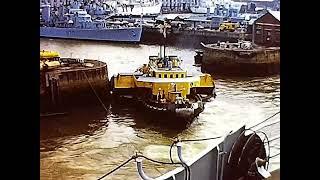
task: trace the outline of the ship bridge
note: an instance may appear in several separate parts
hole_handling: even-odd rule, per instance
[[[187,75],[187,71],[182,69],[180,66],[181,62],[181,60],[176,56],[166,56],[165,58],[161,58],[157,56],[150,56],[149,59],[150,60],[149,63],[150,70],[152,74],[152,77],[159,78],[185,78]]]

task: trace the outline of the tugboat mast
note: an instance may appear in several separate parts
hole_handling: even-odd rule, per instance
[[[166,57],[165,49],[166,39],[166,32],[167,28],[166,25],[167,27],[166,19],[164,20],[163,33],[164,39],[163,40],[163,44],[164,50],[163,48],[164,60]],[[160,51],[161,53],[161,48]]]

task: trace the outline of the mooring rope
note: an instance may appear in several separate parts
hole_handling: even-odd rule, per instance
[[[210,138],[196,139],[188,139],[180,140],[180,142],[190,142],[199,141],[203,141],[217,139],[222,137],[224,136],[219,136]]]
[[[271,142],[275,140],[280,139],[280,135],[275,137],[274,137],[271,139],[269,139],[269,142]]]
[[[281,122],[279,121],[281,120],[277,121],[276,121],[269,124],[265,125],[260,128],[256,129],[259,130],[260,130],[266,127],[268,127]]]
[[[278,111],[278,112],[269,117],[255,125],[249,128],[251,128],[255,127],[270,119],[280,113],[280,111]]]
[[[170,162],[165,162],[152,159],[147,157],[143,155],[136,155],[137,158],[140,157],[144,158],[152,162],[159,163],[159,164],[174,165],[182,165],[182,163],[178,162],[172,162],[174,163]]]
[[[189,166],[187,164],[180,162],[166,162],[154,160],[143,155],[138,155],[135,157],[142,157],[152,162],[153,162],[161,164],[172,165],[182,165],[186,171],[187,172],[187,176],[185,176],[185,180],[190,180],[190,176],[191,174]]]
[[[98,99],[101,104],[105,110],[107,113],[108,111],[108,110],[101,99],[98,95],[94,88],[93,87],[86,74],[83,70],[82,72],[84,73],[85,77],[89,84],[95,95]]]
[[[111,174],[127,164],[131,161],[140,157],[141,158],[143,158],[155,163],[170,165],[182,165],[183,167],[183,163],[177,162],[178,163],[166,162],[160,161],[149,158],[143,155],[135,154],[137,155],[134,155],[130,158],[112,170],[105,174],[99,178],[97,179],[100,180]]]
[[[174,145],[175,144],[179,142],[190,142],[199,141],[203,141],[217,139],[222,137],[224,136],[219,136],[210,138],[194,139],[189,139],[179,140],[176,138],[171,145],[170,148],[169,154],[171,162],[173,162],[172,155],[172,149]]]
[[[275,157],[281,154],[279,153],[276,154],[272,156],[270,156],[270,159]]]
[[[97,179],[100,180],[111,174],[122,167],[129,163],[131,160],[135,159],[135,156],[133,156],[127,160],[112,170],[101,177]]]

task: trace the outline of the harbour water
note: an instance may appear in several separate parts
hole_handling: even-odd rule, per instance
[[[40,122],[40,176],[42,180],[57,179],[96,179],[128,159],[136,152],[140,152],[144,155],[153,159],[169,162],[169,149],[174,137],[178,136],[182,139],[192,139],[213,137],[225,134],[242,123],[253,125],[280,111],[280,76],[276,76],[260,78],[230,78],[213,76],[216,81],[217,95],[216,99],[206,103],[204,112],[191,124],[186,127],[173,127],[169,124],[162,124],[158,122],[162,118],[145,117],[143,112],[137,111],[136,107],[130,103],[118,105],[111,103],[106,103],[107,111],[97,103],[98,106],[71,108],[67,115],[53,118],[42,118]],[[157,55],[160,47],[155,45],[130,44],[54,39],[40,39],[40,49],[58,51],[62,57],[71,57],[97,59],[108,63],[109,78],[114,74],[121,72],[132,72],[142,64],[147,63],[149,55]],[[188,68],[190,73],[198,73],[199,69],[193,66],[194,49],[179,48],[168,46],[165,54],[178,55],[183,59],[184,66]],[[107,177],[104,179],[139,179],[134,161]],[[189,160],[206,148],[207,144],[215,140],[189,143],[183,144],[183,154],[186,160]],[[153,163],[143,160],[144,170],[150,177],[156,177],[174,168],[173,166]],[[280,124],[277,123],[264,129],[270,138],[280,136]],[[271,142],[271,155],[278,154],[280,150],[280,138]],[[269,170],[277,169],[280,165],[280,154],[271,159]],[[271,119],[267,123],[279,121],[280,117],[278,115]],[[174,159],[176,159],[176,154],[174,150]]]

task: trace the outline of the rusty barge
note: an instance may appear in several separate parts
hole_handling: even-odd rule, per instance
[[[108,93],[108,81],[107,64],[97,60],[70,58],[61,58],[58,52],[50,51],[40,51],[40,99],[41,111],[45,111],[49,108],[62,107],[72,104],[86,104],[92,102],[98,102],[97,98],[104,99]]]
[[[224,75],[247,76],[261,76],[274,75],[280,73],[280,47],[265,47],[254,45],[250,42],[246,41],[240,41],[236,43],[220,42],[213,44],[203,44],[203,51],[196,51],[197,55],[195,56],[195,60],[196,64],[200,64],[202,72],[213,73],[217,75]]]

